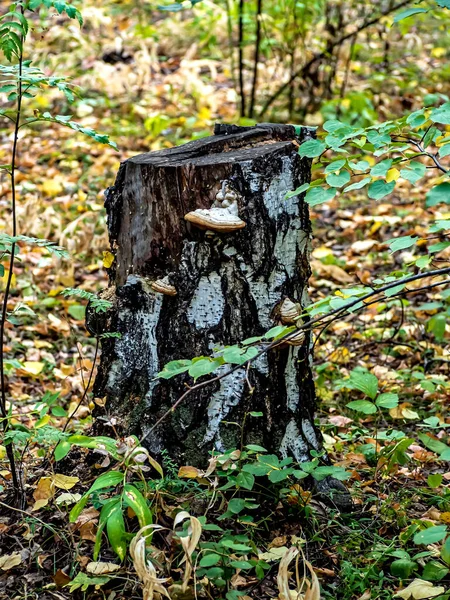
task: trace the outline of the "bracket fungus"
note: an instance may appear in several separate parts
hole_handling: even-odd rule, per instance
[[[299,303],[292,302],[289,298],[285,298],[279,306],[279,314],[281,321],[285,324],[294,323],[300,316],[302,311]]]
[[[171,285],[167,276],[163,278],[155,280],[150,284],[153,291],[167,295],[172,296],[177,295],[177,291],[175,287]]]
[[[215,207],[208,209],[197,209],[186,214],[184,219],[201,229],[204,229],[222,233],[232,232],[244,228],[246,223],[237,216],[231,213],[228,209]]]

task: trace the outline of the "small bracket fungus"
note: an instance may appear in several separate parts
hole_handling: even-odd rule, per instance
[[[289,298],[285,298],[279,306],[278,310],[281,321],[284,324],[294,323],[300,316],[302,311],[299,303],[292,302]]]
[[[213,207],[209,209],[200,209],[187,213],[184,218],[199,228],[224,233],[236,231],[245,227],[245,222],[225,208]]]
[[[150,284],[153,291],[167,295],[172,296],[177,295],[177,291],[175,287],[171,285],[167,276],[163,278],[155,280]]]
[[[293,334],[293,335],[286,340],[286,344],[293,346],[301,346],[303,343],[305,339],[305,333],[303,330],[299,330],[298,333]]]

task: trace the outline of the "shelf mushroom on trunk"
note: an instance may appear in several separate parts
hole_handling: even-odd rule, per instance
[[[308,302],[309,254],[311,230],[308,209],[302,195],[286,197],[287,192],[310,180],[310,160],[299,157],[298,144],[314,135],[311,129],[282,125],[265,124],[249,127],[218,125],[213,136],[170,149],[139,155],[122,163],[115,184],[107,193],[108,230],[115,259],[109,273],[113,304],[100,329],[121,334],[102,340],[102,355],[93,393],[98,397],[106,397],[104,409],[108,418],[114,417],[119,431],[145,437],[145,445],[157,456],[164,450],[180,465],[204,466],[212,450],[220,452],[241,446],[241,429],[235,425],[244,423],[243,443],[261,445],[271,452],[292,457],[299,462],[310,460],[310,450],[322,451],[321,435],[314,423],[315,395],[311,367],[310,335],[300,330],[287,344],[282,344],[255,359],[250,370],[237,369],[230,375],[192,392],[168,417],[159,422],[193,381],[186,373],[167,381],[156,377],[169,361],[211,355],[217,347],[236,344],[248,337],[261,335],[278,323],[293,323]],[[329,479],[321,483],[322,490],[334,488],[336,503],[348,503],[348,495],[341,484]],[[88,310],[89,329],[99,332],[95,314]],[[218,371],[221,375],[230,367],[224,364]],[[263,418],[248,416],[256,412],[263,413]]]

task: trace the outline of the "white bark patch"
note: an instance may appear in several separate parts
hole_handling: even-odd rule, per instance
[[[223,315],[225,304],[225,300],[222,291],[221,282],[221,278],[215,271],[201,278],[187,311],[187,318],[190,323],[195,325],[196,329],[209,329],[219,324]]]
[[[309,461],[309,455],[308,446],[302,438],[298,428],[293,418],[288,424],[280,446],[280,452],[283,457],[292,456],[298,463]]]
[[[282,157],[282,161],[283,167],[281,173],[272,180],[268,188],[263,195],[263,200],[268,212],[269,218],[276,220],[283,212],[293,216],[298,216],[299,212],[299,197],[297,196],[287,199],[285,197],[287,192],[294,189],[293,175],[294,171],[292,164],[292,159],[289,157]]]
[[[224,451],[221,440],[219,431],[221,422],[229,413],[231,409],[241,401],[245,383],[245,369],[241,369],[220,381],[220,387],[211,397],[208,407],[208,424],[205,436],[203,442],[205,444],[214,440],[217,451]],[[220,375],[230,369],[230,365],[225,365],[215,372]]]
[[[248,279],[249,288],[258,310],[258,315],[259,321],[262,327],[267,328],[273,327],[273,322],[270,316],[274,307],[281,299],[281,289],[286,279],[286,273],[282,270],[274,270],[271,275],[267,284],[262,278],[253,279],[251,278]]]
[[[297,380],[297,374],[296,361],[299,349],[291,346],[289,352],[289,354],[285,370],[285,382],[288,408],[293,412],[297,410],[299,404],[300,392],[299,386]]]
[[[306,419],[302,419],[302,430],[305,438],[312,447],[317,450],[320,450],[320,443],[318,439],[315,431],[310,421]]]

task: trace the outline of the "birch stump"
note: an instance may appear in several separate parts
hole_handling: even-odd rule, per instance
[[[186,374],[167,381],[155,377],[168,361],[211,355],[218,346],[231,345],[251,336],[260,335],[279,322],[279,308],[285,299],[306,306],[311,232],[308,210],[302,195],[285,199],[285,193],[310,180],[310,160],[298,157],[298,145],[313,134],[304,127],[298,136],[293,126],[265,124],[252,127],[217,125],[214,136],[173,148],[136,156],[122,163],[114,186],[108,190],[106,204],[110,242],[115,259],[109,273],[111,286],[102,295],[113,302],[113,307],[102,321],[88,310],[88,327],[97,334],[108,331],[121,333],[121,337],[102,340],[103,353],[94,391],[96,396],[105,398],[106,415],[115,417],[119,431],[145,436],[145,445],[157,456],[164,448],[177,463],[205,466],[211,450],[221,451],[241,447],[241,429],[234,423],[243,424],[246,413],[260,411],[264,418],[246,417],[243,438],[245,444],[260,444],[271,452],[303,461],[310,459],[310,449],[321,450],[321,436],[314,424],[315,394],[310,365],[310,341],[307,335],[300,346],[280,346],[255,360],[247,376],[244,368],[191,394],[161,425],[154,426],[193,382]],[[184,217],[190,213],[206,219],[213,213],[218,221],[227,221],[226,212],[241,226],[225,230]]]

